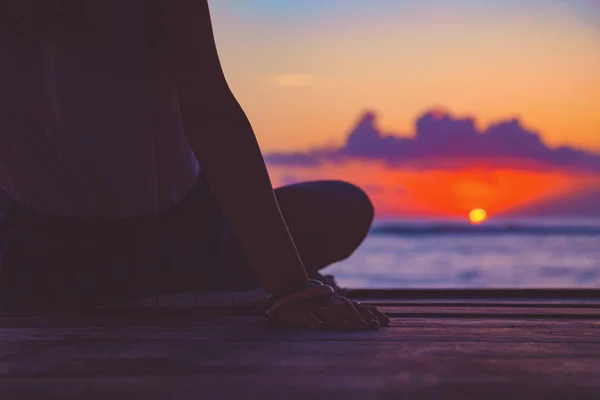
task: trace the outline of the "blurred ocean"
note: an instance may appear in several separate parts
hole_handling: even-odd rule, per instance
[[[508,287],[535,288],[600,288],[600,219],[547,219],[491,220],[479,225],[471,225],[467,221],[445,220],[377,220],[363,244],[349,259],[327,268],[324,272],[334,274],[340,285],[351,288],[504,288]]]

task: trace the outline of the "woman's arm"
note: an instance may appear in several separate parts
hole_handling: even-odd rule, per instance
[[[283,293],[306,282],[307,274],[279,208],[261,152],[250,124],[244,112],[229,89],[220,64],[213,36],[208,4],[206,0],[162,0],[164,16],[167,54],[177,90],[184,129],[190,144],[224,213],[261,281],[263,288],[270,293]]]

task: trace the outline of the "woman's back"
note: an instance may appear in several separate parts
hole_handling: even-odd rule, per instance
[[[61,15],[60,1],[51,2],[58,7],[52,10],[36,10],[45,2],[13,0],[5,2],[0,31],[0,185],[18,202],[44,214],[59,215],[126,216],[155,214],[180,201],[198,179],[199,167],[181,127],[177,97],[162,54],[160,28],[149,1],[105,2],[79,0],[77,13],[62,21],[52,20],[53,14]],[[31,26],[30,13],[45,17],[38,26]]]

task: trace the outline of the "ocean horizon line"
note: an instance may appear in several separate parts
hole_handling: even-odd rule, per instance
[[[574,235],[585,236],[600,236],[600,218],[595,219],[573,218],[564,219],[550,218],[506,219],[496,219],[477,224],[472,224],[467,219],[462,220],[453,218],[415,218],[405,219],[397,218],[391,219],[377,219],[370,230],[370,234],[379,235],[404,236],[427,235],[537,235],[555,235],[570,236]]]

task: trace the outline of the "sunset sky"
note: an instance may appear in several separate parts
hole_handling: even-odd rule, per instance
[[[576,162],[567,169],[553,158],[553,150],[561,145],[600,154],[600,1],[589,0],[338,0],[210,0],[217,46],[230,86],[249,117],[264,153],[306,152],[311,149],[327,147],[343,152],[348,138],[367,110],[374,112],[377,135],[415,138],[416,146],[426,142],[418,138],[416,120],[432,109],[452,122],[471,117],[478,134],[486,133],[490,125],[517,119],[518,131],[538,133],[548,151],[549,162],[531,169],[531,162],[537,165],[541,158],[530,157],[526,150],[508,155],[511,161],[495,159],[484,162],[477,158],[477,145],[467,154],[455,153],[460,166],[436,165],[424,168],[421,163],[398,163],[398,155],[388,157],[376,152],[363,157],[346,157],[343,161],[327,159],[314,165],[280,162],[270,168],[276,185],[304,179],[335,178],[346,179],[365,187],[375,202],[379,215],[465,216],[472,207],[489,208],[490,215],[513,212],[543,203],[549,213],[569,213],[569,198],[581,214],[584,205],[593,216],[595,192],[600,202],[600,170],[589,166],[599,160],[587,157],[588,162]],[[560,199],[562,206],[551,207],[552,199]],[[430,152],[428,160],[439,153]]]

